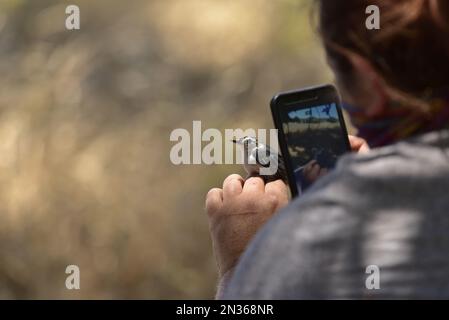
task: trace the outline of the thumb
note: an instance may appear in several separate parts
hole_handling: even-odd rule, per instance
[[[353,152],[362,153],[366,153],[370,150],[369,146],[366,141],[362,138],[351,135],[348,135],[348,138],[350,143],[351,149]]]

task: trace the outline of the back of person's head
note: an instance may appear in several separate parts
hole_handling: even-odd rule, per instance
[[[336,59],[337,72],[349,74],[351,70],[348,61],[348,57],[332,49],[333,44],[345,48],[347,54],[357,54],[366,59],[390,85],[410,93],[419,93],[431,86],[445,86],[449,84],[449,1],[444,0],[320,0],[320,29],[330,56]],[[381,15],[381,24],[379,30],[368,30],[365,24],[366,17],[365,10],[370,5],[378,5]]]
[[[405,104],[410,110],[426,112],[429,107],[425,98],[441,91],[448,93],[449,85],[449,1],[445,0],[317,0],[319,23],[318,27],[321,34],[329,61],[334,70],[340,89],[356,103],[366,110],[368,117],[381,115],[390,104]],[[367,6],[376,5],[380,10],[380,29],[369,30],[366,25],[366,19],[370,16],[366,12]]]

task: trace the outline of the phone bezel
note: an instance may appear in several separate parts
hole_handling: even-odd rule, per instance
[[[346,144],[347,152],[351,150],[346,126],[341,107],[341,99],[335,86],[329,84],[320,86],[306,88],[298,90],[280,93],[275,95],[270,102],[270,106],[275,126],[278,131],[278,140],[281,152],[284,159],[284,163],[286,168],[288,181],[293,198],[294,197],[298,196],[299,192],[297,188],[296,182],[290,156],[288,149],[287,142],[283,128],[280,115],[281,109],[294,104],[301,108],[304,103],[304,110],[308,105],[310,109],[310,102],[314,100],[316,104],[336,103],[340,126],[341,129],[345,138],[344,143]]]

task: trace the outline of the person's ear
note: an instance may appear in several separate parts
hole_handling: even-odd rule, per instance
[[[357,90],[357,99],[363,103],[363,112],[370,117],[374,117],[382,114],[387,107],[387,103],[388,103],[386,87],[382,78],[367,60],[356,54],[351,54],[349,59],[353,66],[354,78],[356,81],[354,90]]]

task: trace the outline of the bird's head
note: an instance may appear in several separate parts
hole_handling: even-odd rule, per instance
[[[239,139],[235,139],[231,141],[238,145],[242,145],[245,149],[245,150],[249,148],[250,146],[254,146],[254,148],[257,144],[257,139],[254,137],[246,136],[244,137]]]

